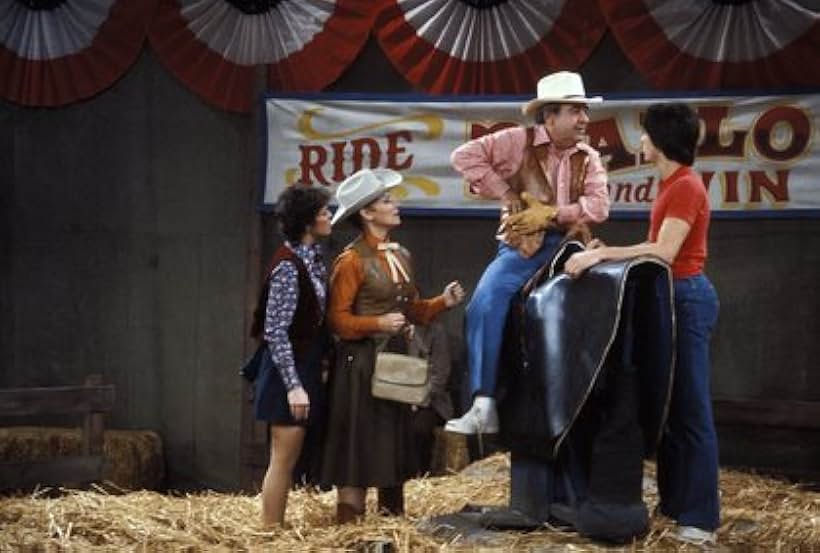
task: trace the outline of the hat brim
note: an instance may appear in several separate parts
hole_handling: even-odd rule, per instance
[[[369,194],[359,199],[349,206],[338,206],[331,220],[331,226],[335,225],[375,200],[389,190],[396,187],[402,183],[403,178],[400,174],[396,173],[396,175],[389,175],[389,180],[383,182],[381,187],[376,189]]]
[[[561,104],[582,104],[601,103],[604,99],[600,96],[595,96],[593,97],[572,97],[568,98],[564,97],[548,98],[536,98],[524,104],[521,109],[523,114],[528,116],[533,114],[537,109],[546,104],[554,103]]]

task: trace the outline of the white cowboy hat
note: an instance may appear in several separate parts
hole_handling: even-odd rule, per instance
[[[401,174],[391,169],[362,169],[344,180],[337,188],[335,196],[338,203],[338,207],[331,221],[331,225],[334,225],[378,198],[387,191],[399,185],[403,178]]]
[[[522,114],[531,115],[541,106],[548,103],[598,103],[602,101],[602,96],[587,97],[581,76],[577,73],[565,71],[560,71],[546,76],[540,79],[537,84],[537,97],[522,106]]]

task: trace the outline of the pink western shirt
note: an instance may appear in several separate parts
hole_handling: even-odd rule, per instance
[[[546,166],[551,182],[556,183],[556,204],[559,209],[557,219],[560,224],[570,224],[578,222],[603,222],[608,216],[610,202],[607,187],[607,176],[598,152],[584,143],[580,143],[563,151],[550,147]],[[522,126],[502,130],[470,141],[457,148],[451,155],[451,162],[454,168],[464,176],[472,192],[486,198],[499,199],[510,189],[505,180],[514,175],[519,169],[522,162],[527,139],[526,129]],[[570,169],[570,155],[582,149],[589,154],[589,159],[583,193],[576,203],[570,203],[569,190],[571,180]],[[543,125],[536,125],[533,144],[537,146],[552,141]]]

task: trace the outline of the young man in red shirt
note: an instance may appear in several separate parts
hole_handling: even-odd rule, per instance
[[[640,244],[623,247],[601,247],[574,254],[563,267],[570,276],[578,277],[588,268],[602,261],[624,259],[644,255],[656,255],[671,265],[673,273],[677,332],[675,378],[667,427],[658,451],[658,484],[660,497],[659,512],[676,520],[679,529],[675,535],[681,541],[703,544],[715,544],[715,531],[719,525],[718,460],[717,439],[711,411],[709,341],[718,316],[719,302],[714,287],[703,272],[707,254],[707,237],[710,219],[709,199],[702,179],[692,170],[699,131],[698,115],[686,104],[670,103],[649,106],[645,119],[641,145],[645,159],[656,164],[661,176],[657,197],[652,206],[648,240]]]

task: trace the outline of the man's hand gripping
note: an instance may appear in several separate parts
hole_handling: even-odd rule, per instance
[[[548,228],[556,217],[558,212],[558,208],[543,203],[538,200],[525,191],[521,195],[521,200],[524,205],[524,209],[516,213],[509,216],[505,223],[505,228],[515,234],[520,235],[531,234]]]

